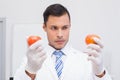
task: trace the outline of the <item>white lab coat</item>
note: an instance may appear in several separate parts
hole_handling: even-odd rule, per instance
[[[92,71],[91,62],[87,60],[87,55],[81,52],[76,50],[71,47],[67,47],[67,50],[65,50],[66,54],[68,54],[66,59],[64,63],[64,66],[61,78],[61,80],[111,80],[110,76],[108,75],[107,70],[105,75],[106,76],[104,76],[101,78],[99,78],[92,73]],[[36,79],[34,80],[59,80],[57,76],[54,64],[52,59],[50,55],[48,54],[52,51],[48,50],[47,51],[47,58],[44,62],[41,69],[38,72],[36,76]],[[25,72],[25,65],[22,65],[17,71],[14,77],[14,80],[31,80],[30,77],[27,76]]]

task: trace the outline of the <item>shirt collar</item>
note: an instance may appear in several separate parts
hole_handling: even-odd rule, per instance
[[[70,48],[71,47],[70,44],[67,43],[63,49],[62,47],[61,51],[63,52],[63,54],[67,56],[69,54]],[[46,47],[46,49],[47,53],[52,56],[54,51],[55,51],[57,50],[49,45]]]

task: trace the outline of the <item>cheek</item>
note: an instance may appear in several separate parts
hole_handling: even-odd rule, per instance
[[[49,37],[54,37],[54,33],[51,31],[49,31],[48,34]]]
[[[53,41],[54,37],[53,33],[49,32],[47,34],[48,39],[50,42]]]
[[[68,38],[69,36],[69,32],[68,30],[65,34],[65,37]]]

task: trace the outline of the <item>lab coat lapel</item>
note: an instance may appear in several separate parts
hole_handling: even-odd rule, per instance
[[[55,78],[52,80],[58,80],[58,79],[55,68],[54,64],[50,56],[48,54],[48,56],[45,63],[46,69],[47,67],[49,71],[50,69],[50,74]]]
[[[71,60],[73,60],[72,56],[73,58],[72,54],[68,54],[65,62],[64,63],[64,67],[62,73],[61,80],[65,80],[64,79],[66,75],[66,74],[70,74],[68,72],[70,71],[68,71],[71,65],[70,66],[71,62],[70,64]],[[69,51],[69,53],[70,53],[70,52]]]

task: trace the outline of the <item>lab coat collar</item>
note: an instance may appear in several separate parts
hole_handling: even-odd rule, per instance
[[[63,52],[63,54],[67,56],[68,55],[71,48],[71,45],[68,43],[67,43],[63,49],[62,47],[61,51]],[[48,55],[51,55],[52,56],[54,51],[56,51],[56,49],[49,45],[48,44],[45,51],[47,51]]]
[[[45,66],[46,64],[46,68],[47,66],[52,74],[50,74],[54,76],[54,80],[59,80],[57,76],[56,71],[54,67],[54,64],[51,57],[53,54],[52,53],[57,50],[55,49],[49,45],[46,47],[46,49],[48,58],[47,58],[46,62]],[[70,51],[73,50],[70,48],[73,48],[69,45],[71,44],[66,44],[66,46],[60,50],[65,54],[63,55],[69,56],[70,55]],[[68,73],[67,69],[68,70],[67,68],[69,67],[66,65],[65,64],[65,69],[63,69],[63,73],[61,79],[62,80],[63,80],[63,79],[65,75],[63,74],[66,74],[66,70]]]

